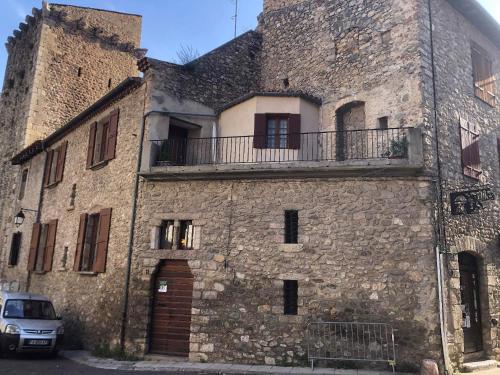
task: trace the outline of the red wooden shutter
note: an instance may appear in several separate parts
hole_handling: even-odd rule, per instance
[[[37,250],[40,237],[41,229],[41,225],[42,224],[38,223],[33,224],[30,246],[28,261],[28,265],[27,267],[28,271],[34,271],[36,266]]]
[[[64,170],[66,155],[67,146],[68,142],[66,140],[59,148],[58,158],[57,162],[56,171],[56,182],[61,182],[63,178]]]
[[[93,162],[93,158],[95,142],[96,132],[97,126],[97,122],[95,122],[90,126],[89,135],[88,151],[87,156],[87,169],[88,169],[92,166]]]
[[[110,229],[111,223],[111,216],[112,208],[100,210],[99,223],[99,228],[97,242],[96,247],[96,251],[95,260],[93,266],[93,272],[105,272],[108,246]]]
[[[115,109],[110,115],[109,126],[107,135],[106,146],[106,155],[105,159],[110,160],[114,159],[116,155],[116,151],[117,135],[118,129],[119,113],[119,109]]]
[[[54,154],[54,152],[55,151],[51,150],[47,152],[44,176],[44,184],[45,186],[49,185],[50,181],[51,167]]]
[[[267,127],[266,120],[266,115],[264,114],[255,114],[254,127],[254,134],[253,147],[259,149],[267,148],[266,147],[266,131]]]
[[[84,245],[85,241],[85,234],[87,222],[88,215],[85,213],[80,215],[79,230],[78,232],[77,243],[74,262],[74,268],[73,266],[74,271],[80,271],[81,265],[81,259]]]
[[[45,248],[43,266],[43,271],[48,272],[52,270],[53,256],[55,247],[58,219],[49,222],[47,232],[47,238]]]
[[[288,149],[300,149],[301,137],[300,133],[301,133],[301,114],[289,114],[288,141]]]

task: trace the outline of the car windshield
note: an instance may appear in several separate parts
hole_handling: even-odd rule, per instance
[[[7,300],[5,306],[3,315],[5,318],[26,319],[56,320],[56,316],[51,302],[47,301],[33,300],[26,300],[17,299],[13,300]]]

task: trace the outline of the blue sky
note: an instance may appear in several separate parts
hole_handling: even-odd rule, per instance
[[[182,45],[192,46],[202,54],[218,46],[231,39],[234,34],[234,25],[232,19],[234,12],[234,0],[54,0],[53,3],[61,3],[92,7],[117,11],[139,14],[143,15],[142,47],[149,49],[148,56],[170,61],[176,59],[178,51]],[[2,45],[12,33],[31,11],[33,7],[41,8],[41,0],[3,0],[0,15],[0,41]],[[256,27],[258,14],[262,11],[262,0],[239,0],[239,9],[238,34]],[[483,5],[500,23],[500,0],[478,0]],[[7,55],[3,44],[0,48],[0,87],[3,80]]]

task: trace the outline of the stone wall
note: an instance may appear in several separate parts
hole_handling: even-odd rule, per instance
[[[250,31],[221,46],[205,55],[183,66],[151,59],[147,59],[154,68],[147,73],[157,90],[166,92],[179,99],[189,99],[205,105],[216,110],[231,101],[250,92],[259,90],[260,62],[260,53],[261,39],[258,33]]]
[[[160,259],[188,259],[195,278],[191,330],[191,360],[202,360],[247,363],[286,364],[306,364],[305,326],[309,322],[322,320],[386,322],[397,328],[397,357],[401,365],[415,365],[426,356],[439,357],[439,344],[431,214],[431,194],[429,182],[424,179],[399,179],[361,178],[357,179],[325,179],[254,181],[146,182],[142,184],[138,207],[128,335],[129,348],[142,353],[146,348],[154,271]],[[192,219],[199,236],[199,248],[192,251],[157,250],[151,248],[151,230],[165,219]],[[282,291],[284,278],[299,280],[299,316],[285,316],[283,312]],[[285,209],[299,209],[299,245],[283,245]]]
[[[144,91],[141,87],[122,99],[104,108],[86,121],[52,147],[57,147],[61,142],[68,141],[67,153],[63,181],[53,187],[44,188],[40,222],[45,223],[58,218],[58,224],[52,271],[44,273],[32,272],[29,291],[46,295],[54,302],[57,312],[63,316],[68,335],[68,345],[92,347],[100,342],[114,344],[118,344],[123,305],[126,265],[132,206],[134,181],[138,154],[140,129],[142,121]],[[112,214],[109,245],[105,273],[93,274],[73,272],[80,213],[94,213],[105,208],[112,208]],[[100,169],[86,169],[87,150],[90,124],[105,117],[115,108],[120,108],[116,157]],[[26,267],[32,228],[32,217],[28,217],[25,224],[19,228],[23,233],[23,240],[19,266],[5,269],[5,275],[8,280],[19,280],[20,285],[25,287],[27,275]],[[22,166],[23,168],[29,165],[34,174],[30,181],[35,187],[40,181],[46,155],[42,153],[33,158],[30,163]],[[29,201],[36,208],[36,202]],[[15,228],[8,228],[10,233]]]
[[[475,42],[488,51],[493,62],[493,70],[498,82],[500,67],[500,52],[493,42],[480,33],[468,20],[445,0],[432,0],[432,6],[438,120],[437,124],[443,179],[447,248],[452,254],[445,256],[446,280],[449,291],[446,298],[448,309],[448,338],[452,360],[458,367],[463,361],[463,344],[462,321],[457,253],[465,251],[475,254],[479,260],[482,304],[483,336],[485,356],[500,358],[499,329],[491,323],[491,319],[500,317],[500,264],[498,258],[500,218],[500,209],[498,197],[500,193],[500,175],[497,146],[497,140],[500,136],[500,129],[498,122],[500,115],[499,105],[492,107],[475,97],[474,93],[471,54],[471,43]],[[482,174],[479,182],[463,175],[461,159],[460,118],[478,125],[480,136],[480,149]],[[452,216],[450,212],[449,199],[449,192],[473,189],[485,184],[490,185],[497,198],[493,201],[484,202],[484,209],[473,215]],[[423,69],[428,72],[432,72],[430,49],[429,16],[428,9],[423,7],[422,21]],[[433,117],[432,75],[425,75],[422,90],[429,125],[434,123]],[[498,98],[499,92],[497,84],[496,90]]]
[[[14,36],[8,38],[7,47],[9,56],[0,106],[0,227],[2,234],[0,238],[0,259],[5,259],[5,254],[9,249],[8,229],[3,230],[13,216],[13,208],[9,202],[15,202],[16,183],[19,169],[10,165],[10,160],[16,153],[36,140],[47,136],[96,101],[128,76],[138,76],[134,54],[135,48],[139,47],[141,18],[137,16],[63,5],[51,5],[40,9],[33,9],[33,16],[26,17],[26,23],[20,24],[20,30],[14,31]],[[78,73],[78,67],[82,68],[80,77]],[[0,278],[3,265],[0,263]],[[111,87],[107,86],[111,78]]]

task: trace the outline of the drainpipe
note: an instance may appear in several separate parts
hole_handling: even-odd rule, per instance
[[[146,99],[148,83],[145,79],[145,88],[143,104],[143,115],[140,134],[139,154],[137,160],[135,181],[134,185],[132,209],[128,245],[127,265],[126,270],[124,294],[120,332],[120,348],[123,353],[125,346],[126,330],[127,324],[129,295],[133,250],[133,246],[135,234],[136,212],[137,212],[138,196],[142,159],[146,120],[152,114],[179,115],[198,117],[216,117],[215,115],[192,113],[169,112],[169,111],[154,110],[146,112]]]
[[[448,349],[446,323],[446,306],[444,296],[443,283],[444,285],[442,256],[443,250],[446,252],[446,230],[444,218],[442,181],[442,177],[438,125],[438,119],[437,104],[438,106],[437,94],[436,73],[434,47],[433,18],[431,0],[427,0],[429,19],[428,18],[431,55],[432,79],[433,101],[434,134],[435,138],[435,148],[437,172],[436,192],[437,198],[437,243],[435,248],[438,286],[439,320],[440,325],[441,341],[444,367],[444,373],[449,374],[451,369]],[[443,243],[443,249],[440,247]]]

